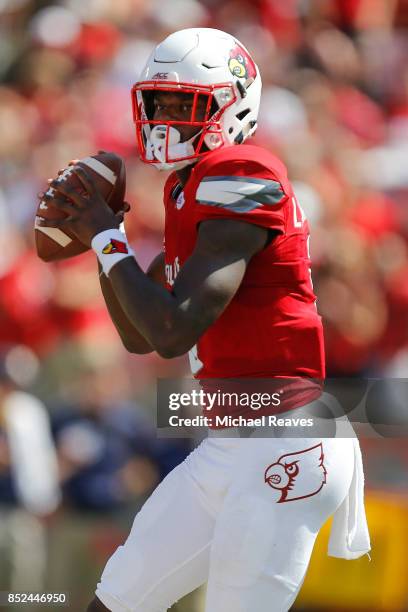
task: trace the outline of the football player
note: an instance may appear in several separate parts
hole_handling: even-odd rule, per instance
[[[74,192],[68,185],[53,184],[62,197],[54,204],[69,214],[65,220],[43,221],[44,226],[69,228],[83,243],[92,247],[98,257],[102,290],[108,310],[127,350],[138,354],[154,351],[168,359],[188,352],[192,371],[199,380],[261,378],[288,380],[291,402],[263,410],[267,415],[308,404],[321,394],[316,381],[324,378],[323,334],[311,282],[308,223],[290,184],[284,165],[270,151],[243,143],[256,131],[262,81],[257,66],[244,46],[232,36],[214,29],[189,29],[173,33],[155,48],[131,94],[140,159],[160,170],[172,170],[164,188],[165,223],[164,248],[144,274],[116,217],[82,168],[74,168],[88,196]],[[355,471],[355,445],[353,439],[285,438],[274,436],[244,440],[234,431],[212,433],[157,488],[135,519],[129,537],[108,562],[88,611],[162,612],[186,594],[207,581],[206,612],[276,612],[290,609],[302,584],[318,530],[348,496]]]

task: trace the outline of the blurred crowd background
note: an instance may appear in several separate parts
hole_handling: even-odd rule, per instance
[[[104,562],[125,536],[135,512],[160,479],[190,452],[190,440],[157,440],[154,427],[156,377],[177,377],[188,372],[185,358],[166,361],[154,355],[138,356],[126,354],[108,317],[100,292],[95,257],[89,253],[65,262],[45,265],[35,255],[33,226],[38,194],[70,159],[89,155],[100,149],[112,150],[125,157],[127,168],[127,199],[133,206],[126,220],[127,233],[144,267],[161,250],[163,221],[162,188],[166,176],[138,161],[129,92],[153,46],[171,32],[185,27],[215,27],[235,35],[247,46],[260,67],[264,85],[258,133],[253,141],[273,151],[287,164],[298,197],[310,220],[312,235],[313,280],[325,325],[328,376],[404,378],[408,372],[408,35],[408,0],[0,0],[0,583],[0,589],[69,591],[72,611],[84,609]],[[369,518],[375,547],[370,568],[366,560],[346,563],[327,559],[322,545],[317,546],[311,571],[296,610],[408,610],[407,565],[402,548],[408,540],[407,487],[408,453],[403,439],[363,439],[367,480]],[[201,592],[176,605],[178,610],[202,611]],[[324,587],[316,578],[324,575]]]

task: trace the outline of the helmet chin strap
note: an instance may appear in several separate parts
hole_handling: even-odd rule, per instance
[[[180,132],[174,127],[165,125],[156,125],[151,131],[146,147],[146,153],[147,159],[151,160],[156,159],[159,163],[153,164],[160,170],[179,170],[195,162],[195,159],[188,159],[177,162],[166,162],[166,141],[168,138],[168,145],[167,149],[169,158],[175,158],[190,157],[195,155],[193,143],[202,130],[186,141],[180,142],[181,136]]]

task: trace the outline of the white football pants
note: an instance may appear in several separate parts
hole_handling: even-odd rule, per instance
[[[173,470],[156,489],[136,517],[128,539],[109,559],[95,594],[113,612],[164,612],[181,597],[208,581],[205,612],[284,612],[291,607],[303,582],[317,534],[324,523],[337,509],[348,493],[354,469],[353,439],[349,438],[330,439],[286,438],[222,438],[216,433],[194,450],[185,461]]]

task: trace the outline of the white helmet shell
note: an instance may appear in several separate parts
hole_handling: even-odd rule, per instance
[[[133,88],[133,104],[136,125],[139,129],[138,142],[143,160],[160,168],[175,169],[194,163],[201,154],[223,146],[240,144],[255,132],[259,108],[262,83],[258,68],[244,46],[232,36],[219,30],[206,28],[192,28],[175,32],[169,36],[154,49],[141,73],[140,80]],[[210,93],[216,102],[217,113],[203,122],[202,131],[203,135],[202,141],[206,147],[205,151],[194,149],[194,154],[180,159],[173,155],[171,142],[166,148],[166,161],[149,159],[145,153],[146,149],[152,151],[150,139],[152,124],[143,105],[143,91],[152,88],[167,91]],[[161,122],[170,128],[171,122]]]

